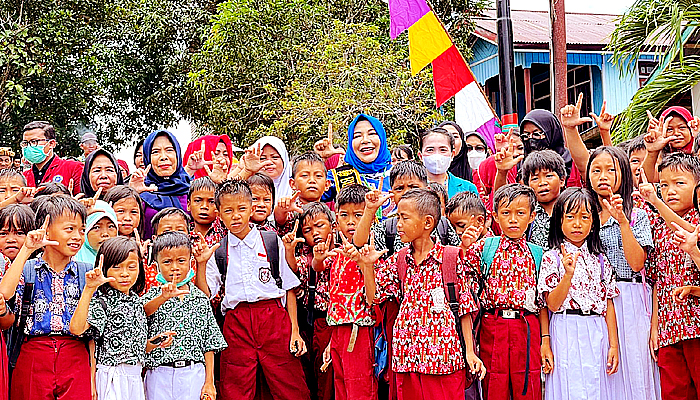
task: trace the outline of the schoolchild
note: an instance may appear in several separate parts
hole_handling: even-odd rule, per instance
[[[449,200],[446,207],[446,215],[456,232],[464,241],[468,240],[468,236],[463,236],[470,226],[474,226],[478,228],[477,233],[477,240],[487,236],[494,236],[490,229],[491,223],[491,218],[484,205],[480,197],[470,192],[463,192],[456,195]],[[460,244],[460,245],[465,252],[468,248]]]
[[[269,219],[273,211],[275,203],[275,188],[274,181],[267,175],[261,173],[257,173],[246,179],[249,185],[253,196],[253,212],[251,216],[251,222],[257,225],[258,229],[270,231],[275,231],[274,223]]]
[[[138,193],[132,187],[120,185],[112,188],[107,191],[104,196],[104,201],[111,205],[117,217],[118,223],[119,235],[129,237],[134,237],[141,234],[143,229],[143,204]]]
[[[193,180],[190,186],[188,194],[187,211],[191,214],[190,232],[201,235],[204,239],[207,245],[210,246],[220,242],[226,230],[219,219],[214,201],[214,193],[217,186],[209,177],[204,176]]]
[[[275,220],[277,224],[279,234],[287,234],[291,229],[293,224],[290,221],[295,213],[301,213],[300,207],[305,204],[321,200],[324,192],[330,187],[330,183],[327,178],[327,173],[325,165],[320,156],[313,152],[309,152],[294,157],[292,164],[292,177],[289,182],[294,193],[291,197],[281,198],[274,210]]]

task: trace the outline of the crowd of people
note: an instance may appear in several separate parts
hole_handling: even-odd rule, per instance
[[[496,136],[493,149],[479,132],[465,132],[451,120],[421,132],[418,152],[405,144],[390,149],[383,123],[368,114],[358,114],[348,126],[346,147],[339,144],[332,126],[309,152],[291,156],[282,139],[264,136],[236,155],[229,136],[208,135],[190,142],[184,153],[174,134],[160,129],[136,144],[133,169],[100,146],[94,133],[83,134],[80,160],[63,159],[53,152],[59,139],[49,122],[37,121],[25,125],[19,152],[0,147],[0,329],[0,399],[24,400],[45,399],[297,399],[342,400],[543,399],[697,399],[700,395],[700,336],[700,212],[698,208],[700,119],[681,107],[670,107],[657,118],[650,114],[647,133],[613,147],[610,114],[580,116],[581,98],[556,116],[545,109],[528,112],[518,128]],[[591,122],[597,125],[604,145],[590,151],[580,137],[579,126]],[[17,153],[27,162],[15,163]]]

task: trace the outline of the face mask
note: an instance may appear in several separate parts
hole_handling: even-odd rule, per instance
[[[428,155],[423,157],[423,162],[427,170],[431,173],[437,175],[443,174],[448,170],[452,160],[452,156],[438,155]]]
[[[486,152],[482,151],[474,150],[470,150],[467,154],[469,164],[472,170],[474,170],[478,169],[479,165],[486,159]]]
[[[28,146],[23,149],[23,155],[25,159],[29,162],[33,164],[38,164],[42,162],[47,158],[47,154],[45,154],[43,150],[44,146],[39,145],[35,146]]]
[[[194,271],[191,268],[183,281],[176,283],[176,287],[180,287],[190,282],[195,275]],[[166,280],[160,272],[159,272],[156,277],[157,282],[164,284],[170,283],[170,282]]]

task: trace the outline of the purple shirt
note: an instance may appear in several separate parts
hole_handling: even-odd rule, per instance
[[[150,239],[153,235],[153,231],[151,221],[154,215],[161,210],[157,210],[151,207],[146,203],[144,201],[144,223],[143,225],[144,229],[142,238],[143,240]],[[179,200],[181,205],[181,209],[188,214],[187,207],[187,195],[183,195],[175,197]]]

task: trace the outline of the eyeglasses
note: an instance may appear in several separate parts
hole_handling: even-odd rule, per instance
[[[47,142],[47,139],[33,139],[29,141],[24,140],[20,142],[20,146],[21,148],[25,148],[30,145],[32,146],[36,146],[43,143],[43,142]]]
[[[521,134],[521,139],[524,140],[532,139],[537,140],[541,140],[546,138],[546,133],[538,130],[531,132],[523,131]]]
[[[465,147],[467,151],[467,152],[475,150],[476,151],[480,152],[484,152],[486,151],[486,147],[482,145],[478,145],[474,146],[466,144]]]

